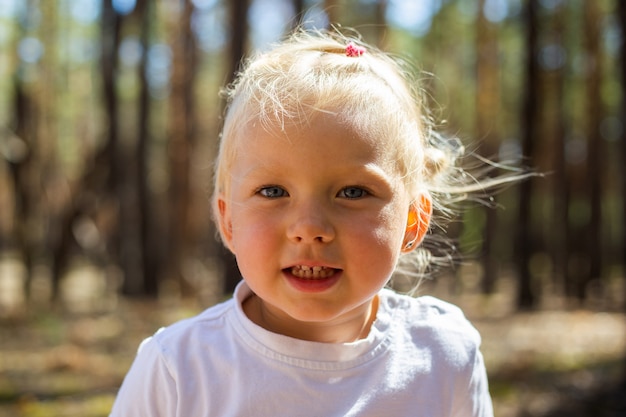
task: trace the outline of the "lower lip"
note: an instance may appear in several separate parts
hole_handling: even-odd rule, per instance
[[[335,285],[339,280],[342,272],[337,270],[332,276],[326,278],[312,279],[299,278],[289,272],[285,272],[285,276],[292,287],[301,292],[312,293],[318,293],[326,291]]]

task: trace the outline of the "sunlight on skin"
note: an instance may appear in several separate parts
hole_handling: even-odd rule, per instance
[[[352,341],[367,333],[363,328],[375,314],[371,301],[390,278],[407,238],[416,241],[418,224],[414,215],[410,220],[411,200],[389,152],[380,152],[375,138],[343,120],[346,115],[336,116],[330,113],[316,116],[323,119],[310,124],[307,129],[289,128],[282,135],[249,127],[241,137],[254,138],[246,142],[246,152],[240,154],[231,167],[231,194],[220,199],[220,223],[227,245],[236,256],[242,274],[253,291],[261,299],[248,305],[247,313],[251,319],[269,330],[303,339],[328,342]],[[325,279],[303,280],[300,265],[310,268],[319,267]]]

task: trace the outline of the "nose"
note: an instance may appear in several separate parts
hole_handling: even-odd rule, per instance
[[[333,240],[335,236],[335,230],[328,214],[325,209],[318,204],[301,204],[293,208],[293,216],[287,229],[287,237],[292,241],[298,243],[327,243]]]

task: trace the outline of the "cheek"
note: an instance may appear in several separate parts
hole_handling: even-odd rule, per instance
[[[258,210],[238,210],[233,213],[232,218],[232,231],[233,235],[232,244],[235,254],[246,252],[246,256],[263,251],[275,237],[278,227],[275,223],[273,217],[263,213]]]
[[[406,216],[409,210],[405,210],[399,203],[389,205],[380,213],[379,222],[379,230],[387,242],[392,244],[395,243],[400,244],[403,240],[406,227]]]
[[[400,250],[404,236],[405,222],[399,215],[399,211],[393,206],[389,206],[377,213],[377,215],[363,221],[359,224],[353,226],[360,231],[356,237],[355,241],[359,242],[363,245],[373,245],[379,253],[385,252],[395,256]]]
[[[270,253],[276,251],[276,245],[271,243],[273,239],[273,235],[270,227],[261,223],[252,221],[253,219],[248,216],[238,221],[234,218],[233,228],[232,250],[235,256],[241,275],[247,279],[253,279],[259,272],[263,270],[264,265],[269,265],[271,260]]]

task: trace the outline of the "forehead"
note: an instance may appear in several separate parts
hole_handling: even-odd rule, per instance
[[[267,120],[254,119],[242,126],[234,139],[238,155],[250,155],[253,147],[257,153],[260,148],[272,148],[279,153],[283,152],[305,150],[317,153],[334,152],[340,149],[356,159],[376,159],[380,162],[385,161],[385,165],[393,166],[393,162],[396,158],[385,132],[372,128],[371,116],[340,110],[315,110],[297,119],[268,122]]]

